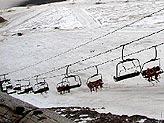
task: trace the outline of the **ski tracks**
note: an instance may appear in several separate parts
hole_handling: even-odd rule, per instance
[[[88,14],[90,13],[87,13],[84,7],[77,4],[77,6],[75,3],[74,7],[71,7],[72,10],[77,18],[81,23],[84,27],[85,28],[93,28],[91,29],[96,28],[97,28],[101,25],[97,22],[96,21],[93,17]]]

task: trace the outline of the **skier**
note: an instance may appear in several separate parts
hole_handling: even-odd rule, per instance
[[[87,83],[87,85],[92,93],[93,90],[94,92],[94,84],[92,82],[88,82],[90,83]]]
[[[149,83],[152,79],[152,77],[150,68],[147,68],[146,72]]]
[[[159,73],[158,75],[156,67],[153,67],[153,76],[155,76],[155,78],[158,82],[158,77]]]
[[[58,88],[57,86],[57,91],[61,94],[62,94],[62,90],[63,90],[61,86],[59,86]]]

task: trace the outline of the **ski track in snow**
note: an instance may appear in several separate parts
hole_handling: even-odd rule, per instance
[[[155,1],[155,0],[144,1],[132,0],[134,1],[125,2],[125,0],[105,1],[101,0],[105,4],[95,4],[95,0],[86,1],[84,0],[76,0],[74,5],[70,1],[59,3],[54,3],[38,6],[18,8],[17,7],[11,8],[12,12],[1,12],[0,15],[9,20],[0,30],[0,62],[1,74],[9,72],[51,57],[81,44],[104,34],[131,22],[153,12],[158,10],[163,7],[164,3],[162,0]],[[109,112],[117,114],[122,114],[135,115],[133,114],[145,115],[153,118],[164,119],[163,113],[164,111],[164,75],[160,75],[160,83],[155,83],[154,87],[140,76],[115,83],[113,77],[115,74],[115,66],[119,61],[119,60],[105,64],[99,67],[99,72],[103,75],[104,89],[97,92],[90,93],[86,85],[87,78],[97,72],[94,68],[78,72],[81,78],[83,83],[82,87],[72,90],[70,94],[61,95],[56,92],[56,84],[61,81],[62,77],[51,78],[47,79],[50,89],[48,94],[36,94],[38,95],[28,94],[21,95],[13,94],[13,96],[27,102],[39,107],[81,106],[94,108],[100,112]],[[31,76],[63,66],[96,54],[120,45],[121,44],[134,40],[151,33],[164,28],[164,11],[161,12],[143,20],[127,28],[121,30],[87,45],[63,55],[18,72],[11,74],[7,77],[12,79],[12,83],[15,83],[15,80]],[[163,32],[144,39],[140,42],[125,46],[125,54],[127,54],[160,43],[164,41]],[[103,62],[107,60],[113,59],[121,55],[121,49],[109,53],[86,61],[70,67],[71,71],[83,68]],[[141,64],[154,57],[154,49],[153,49],[131,56],[138,58],[141,62]],[[161,67],[164,68],[164,51],[163,46],[158,47],[158,55],[161,59]],[[65,69],[48,74],[40,77],[48,77],[65,73]],[[12,35],[17,33],[22,32],[23,36]],[[31,80],[31,84],[36,84],[35,80]],[[152,64],[154,65],[158,64],[157,62]],[[21,81],[23,85],[25,82]]]

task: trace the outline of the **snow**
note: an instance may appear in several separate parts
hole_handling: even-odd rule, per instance
[[[5,11],[1,11],[0,15],[7,19],[9,21],[0,28],[0,62],[1,74],[10,72],[7,78],[11,78],[13,85],[15,80],[34,76],[75,62],[97,54],[131,41],[152,33],[164,28],[164,10],[140,21],[128,27],[122,29],[114,33],[98,39],[93,42],[70,51],[66,53],[62,53],[83,44],[123,26],[139,19],[146,15],[150,14],[159,10],[164,6],[163,0],[145,0],[141,1],[135,0],[129,0],[129,3],[125,0],[102,0],[103,4],[95,4],[97,0],[76,0],[74,4],[70,3],[73,1],[68,1],[60,3],[53,3],[44,5],[27,7],[18,7],[10,8],[11,12]],[[87,78],[96,73],[96,69],[94,67],[84,71],[80,71],[76,73],[82,78],[82,87],[70,91],[72,92],[61,95],[56,91],[56,86],[58,82],[61,82],[63,76],[51,77],[53,76],[63,74],[65,73],[65,69],[63,69],[42,75],[40,78],[46,77],[50,88],[49,92],[46,94],[22,94],[24,95],[11,94],[15,97],[39,107],[81,106],[94,108],[100,112],[110,112],[116,114],[120,114],[135,115],[133,114],[144,115],[153,118],[164,119],[163,113],[164,109],[163,100],[164,102],[164,82],[164,75],[161,74],[159,83],[155,83],[155,87],[140,76],[118,82],[114,82],[113,77],[115,74],[115,66],[121,59],[98,66],[99,71],[103,76],[104,88],[95,92],[90,93],[88,88],[86,85]],[[135,43],[125,46],[125,54],[127,54],[164,42],[163,32],[159,33],[151,36]],[[99,56],[71,66],[69,67],[69,71],[73,71],[114,59],[121,56],[121,48],[119,49]],[[153,58],[154,58],[154,49],[152,49],[130,56],[140,60],[141,64]],[[158,47],[158,55],[161,59],[161,67],[164,68],[164,49],[162,45]],[[30,80],[32,85],[36,84],[35,77]],[[24,34],[21,36],[15,35],[20,32]],[[155,62],[151,65],[159,64]],[[22,84],[27,83],[22,80]],[[25,67],[26,69],[20,69]]]
[[[45,31],[47,30],[48,31],[54,30],[55,28],[60,29],[67,29],[82,28],[82,27],[81,23],[77,20],[73,14],[72,10],[69,10],[71,9],[65,7],[61,7],[56,9],[54,7],[44,10],[47,12],[42,11],[42,13],[40,13],[35,17],[31,18],[33,19],[28,20],[24,23],[19,26],[15,27],[17,28],[12,31],[12,32],[21,31],[27,32],[29,30],[35,30],[34,32],[39,30],[44,32]]]
[[[142,120],[138,121],[140,123],[144,123],[145,119],[140,119]]]

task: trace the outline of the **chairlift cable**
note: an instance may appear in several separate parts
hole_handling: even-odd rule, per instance
[[[73,65],[77,64],[81,62],[87,61],[88,60],[102,55],[111,52],[109,53],[113,52],[113,51],[118,49],[122,47],[123,46],[129,45],[133,43],[137,42],[143,39],[151,36],[159,33],[163,31],[164,31],[164,29],[159,30],[157,31],[147,35],[139,38],[131,41],[127,43],[123,44],[120,45],[114,48],[112,48],[103,52],[101,52],[95,55],[87,57],[87,58],[80,60],[70,64],[69,65]],[[25,78],[25,79],[34,78],[34,77],[43,75],[54,72],[54,71],[58,71],[67,67],[68,65],[66,65],[61,67],[60,67],[56,69],[55,69],[42,73],[39,74],[34,76]]]
[[[125,25],[114,30],[103,35],[93,39],[94,40],[90,40],[84,43],[74,47],[75,48],[68,49],[68,50],[58,54],[54,56],[48,58],[44,60],[42,60],[38,62],[31,65],[26,66],[16,70],[11,71],[5,74],[11,74],[16,72],[21,71],[28,68],[35,66],[43,62],[45,62],[57,57],[61,56],[62,55],[77,49],[93,42],[97,40],[107,36],[116,32],[132,25],[133,24],[134,24],[148,17],[150,17],[155,14],[161,12],[163,9],[164,11],[164,8],[163,8],[157,11],[152,13],[140,18],[140,19],[137,20]]]
[[[94,65],[86,67],[87,68],[79,69],[71,72],[69,73],[74,73],[87,70],[92,68],[96,66],[97,66],[97,67],[108,63],[111,62],[121,59],[123,57],[117,57],[117,58],[110,60],[108,60],[104,62]],[[124,56],[125,57],[131,56],[132,55],[137,54],[142,52],[153,48],[156,47],[163,45],[164,45],[164,42],[161,43],[156,45],[150,46],[152,47],[145,48],[135,52],[133,52]],[[60,74],[58,75],[57,75],[49,77],[43,77],[46,78],[54,78],[66,75],[64,74]],[[41,77],[40,79],[42,79]]]
[[[86,67],[87,68],[79,69],[71,72],[69,73],[74,73],[87,70],[92,68],[96,66],[97,66],[97,67],[108,63],[111,62],[121,59],[123,57],[117,57],[117,58],[110,60],[108,60],[104,62],[94,65]],[[152,47],[145,48],[135,52],[133,52],[124,56],[125,57],[131,56],[132,55],[137,54],[150,49],[154,48],[154,46],[157,47],[163,45],[164,45],[164,42],[161,43],[156,45],[150,46]],[[61,75],[50,76],[52,77],[46,77],[49,78],[53,78],[65,75],[63,74],[59,74]]]
[[[154,46],[158,47],[159,46],[164,45],[164,42],[161,43],[156,45],[150,46],[152,47],[145,48],[135,52],[133,52],[124,56],[125,57],[127,57],[132,55],[137,54],[150,49],[154,48]],[[96,66],[99,66],[106,64],[106,63],[115,61],[123,57],[118,57],[112,60],[110,60],[97,64]],[[72,73],[78,72],[90,69],[91,68],[96,67],[94,66],[96,65],[94,65],[81,69],[76,70],[71,72]]]

